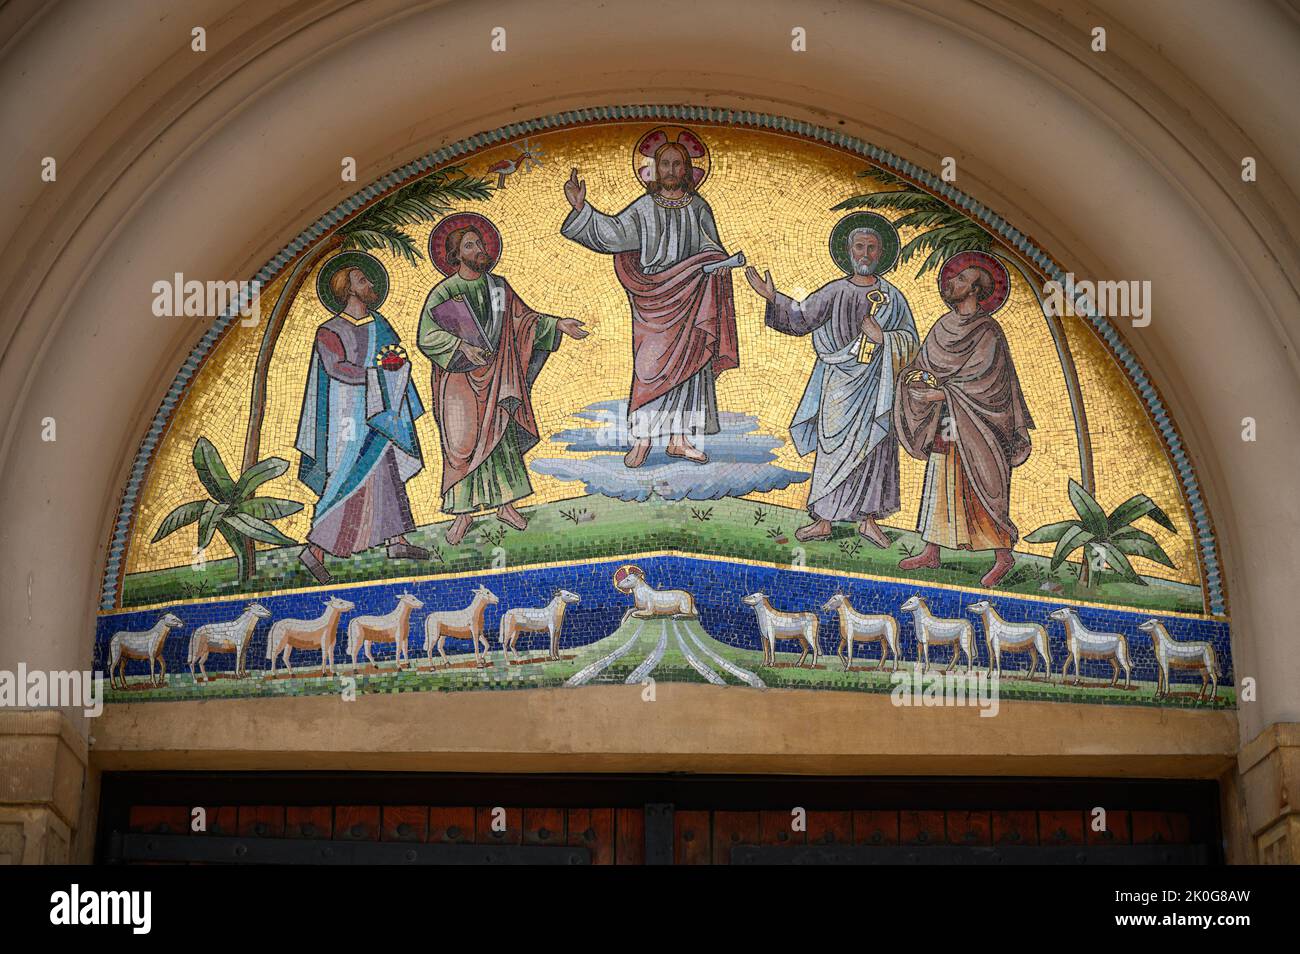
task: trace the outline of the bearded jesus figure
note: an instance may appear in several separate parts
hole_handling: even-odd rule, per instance
[[[586,188],[575,167],[563,188],[571,209],[561,228],[562,235],[596,252],[614,255],[615,274],[628,295],[632,319],[633,371],[628,420],[632,441],[624,460],[630,469],[643,465],[656,439],[666,439],[668,456],[702,464],[709,458],[690,438],[719,432],[715,376],[738,365],[737,341],[730,271],[705,267],[727,259],[709,203],[695,189],[700,176],[683,141],[698,143],[686,132],[676,141],[666,139],[653,150],[653,175],[644,183],[646,192],[614,216],[599,211],[586,201]]]

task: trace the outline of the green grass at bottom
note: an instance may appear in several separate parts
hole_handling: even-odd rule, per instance
[[[344,560],[327,557],[327,566],[337,584],[488,570],[500,556],[508,567],[523,568],[542,563],[603,560],[646,551],[675,550],[684,554],[740,558],[778,565],[807,567],[981,589],[980,578],[991,565],[990,554],[943,550],[941,568],[901,571],[897,563],[924,546],[915,531],[886,528],[892,546],[883,550],[861,539],[852,524],[837,525],[832,539],[799,545],[792,534],[808,517],[803,511],[734,498],[711,501],[666,501],[656,497],[641,503],[591,496],[522,508],[530,523],[525,531],[511,530],[490,515],[480,518],[460,546],[450,548],[444,539],[448,523],[429,524],[408,536],[412,542],[431,550],[430,561],[389,560],[381,547]],[[299,546],[258,551],[257,570],[248,586],[237,584],[234,559],[208,561],[201,570],[185,566],[127,575],[124,583],[123,606],[320,586],[298,561]],[[1015,566],[996,591],[1196,614],[1203,609],[1200,587],[1149,577],[1147,586],[1126,582],[1107,572],[1096,586],[1084,592],[1078,585],[1076,565],[1066,564],[1052,572],[1048,558],[1017,552]],[[1059,592],[1043,591],[1044,583],[1059,588]]]

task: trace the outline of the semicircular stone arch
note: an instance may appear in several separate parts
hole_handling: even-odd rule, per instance
[[[888,674],[821,657],[849,649],[898,664],[925,656],[923,615],[970,621],[961,658],[984,666],[1003,626],[1041,627],[1041,654],[1057,670],[1087,632],[1119,635],[1109,656],[1083,660],[1079,686],[1010,681],[1001,691],[1081,701],[1189,705],[1203,695],[1161,687],[1160,640],[1206,643],[1220,687],[1212,704],[1234,706],[1225,594],[1212,522],[1184,444],[1152,381],[1109,318],[1030,237],[929,171],[833,130],[762,114],[700,106],[595,107],[513,124],[444,147],[382,177],[326,214],[270,260],[185,360],[139,447],[113,528],[101,594],[95,656],[106,667],[124,662],[116,634],[163,632],[160,653],[187,676],[161,687],[141,679],[146,663],[125,661],[124,697],[175,698],[313,691],[310,675],[346,662],[410,689],[525,687],[663,678],[731,684],[889,691]],[[873,224],[882,259],[901,248],[872,300],[843,271],[851,227]],[[944,292],[968,265],[993,281],[975,292],[983,344],[952,338]],[[466,237],[469,225],[492,265],[482,281],[459,279],[446,242]],[[684,156],[698,191],[651,193],[645,182],[662,157]],[[926,370],[930,354],[956,379],[982,368],[983,386],[959,397]],[[857,613],[896,620],[882,647],[840,609],[836,597]],[[338,275],[366,282],[357,316],[341,315]],[[586,203],[609,217],[572,212],[562,185],[579,168]],[[935,416],[901,392],[929,384],[947,396]],[[752,287],[738,253],[780,292],[771,306]],[[859,339],[858,311],[872,309],[881,340]],[[656,437],[639,467],[626,457],[644,432]],[[832,513],[830,534],[795,535],[823,513]],[[670,418],[696,434],[683,457]],[[478,515],[462,537],[452,517],[468,508]],[[298,677],[269,676],[280,659],[293,661]],[[938,566],[913,565],[940,539]],[[1004,548],[1011,562],[989,581]]]

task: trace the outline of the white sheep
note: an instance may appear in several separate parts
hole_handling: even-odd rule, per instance
[[[499,622],[499,640],[502,645],[503,660],[512,648],[518,657],[517,645],[520,634],[524,632],[547,632],[549,636],[548,659],[559,659],[559,642],[568,605],[580,602],[580,596],[567,590],[559,589],[545,607],[536,608],[513,608],[504,613]]]
[[[484,617],[487,606],[498,603],[498,597],[484,586],[480,585],[475,589],[472,600],[467,607],[456,610],[431,612],[425,619],[425,636],[427,656],[432,666],[435,643],[445,666],[450,667],[450,662],[445,652],[445,643],[448,636],[471,639],[477,667],[485,667],[489,665],[486,657],[489,650],[488,640],[484,633]]]
[[[622,592],[633,596],[635,605],[624,614],[620,626],[630,618],[645,619],[657,617],[694,618],[698,615],[692,594],[684,590],[657,590],[649,586],[641,569],[633,565],[624,565],[614,573],[613,586]]]
[[[259,620],[270,618],[272,613],[260,603],[251,602],[239,616],[226,622],[205,624],[194,631],[190,641],[187,661],[192,677],[196,676],[194,666],[198,666],[204,680],[210,682],[212,677],[206,672],[206,661],[211,653],[235,653],[235,677],[246,676],[245,662],[247,646]]]
[[[1043,660],[1046,677],[1050,680],[1052,665],[1049,642],[1045,627],[1034,622],[1012,623],[1002,618],[988,600],[980,600],[967,607],[967,611],[980,615],[984,624],[986,645],[989,652],[989,674],[993,675],[995,668],[999,678],[1002,673],[1002,654],[1010,652],[1025,652],[1029,654],[1030,662],[1027,678],[1033,679],[1040,656]]]
[[[796,665],[800,667],[811,651],[812,657],[811,668],[816,668],[819,654],[818,631],[819,624],[817,616],[810,612],[783,612],[775,610],[761,591],[742,597],[742,602],[754,608],[764,649],[764,664],[775,665],[776,639],[796,639],[802,643],[803,651]]]
[[[1138,629],[1150,634],[1157,664],[1157,677],[1156,696],[1170,692],[1170,668],[1187,668],[1199,670],[1203,683],[1197,693],[1198,700],[1209,690],[1206,698],[1213,699],[1217,692],[1217,687],[1221,672],[1213,645],[1206,641],[1191,641],[1181,642],[1174,639],[1160,621],[1153,618],[1139,625]]]
[[[334,596],[324,599],[325,608],[321,615],[314,620],[282,619],[273,624],[268,635],[267,648],[267,657],[272,663],[270,675],[274,676],[278,654],[282,653],[283,661],[292,676],[291,653],[293,649],[320,649],[322,656],[322,672],[334,673],[333,658],[340,616],[355,609],[355,604]]]
[[[1111,689],[1117,684],[1119,668],[1123,668],[1125,675],[1125,689],[1129,688],[1131,680],[1131,659],[1126,637],[1118,633],[1093,632],[1084,625],[1075,610],[1065,607],[1049,613],[1049,618],[1063,623],[1066,631],[1066,641],[1067,657],[1061,674],[1063,683],[1072,662],[1075,669],[1074,686],[1080,683],[1080,659],[1107,659],[1112,667]]]
[[[159,685],[166,679],[166,663],[162,653],[162,648],[171,630],[184,627],[183,621],[171,613],[167,613],[158,620],[151,629],[145,632],[119,631],[111,638],[109,647],[110,659],[109,668],[111,685],[117,687],[116,677],[120,677],[120,688],[126,689],[125,668],[127,659],[148,660],[150,665],[150,684]],[[155,678],[155,659],[161,668],[159,675]]]
[[[375,643],[395,643],[395,655],[400,667],[401,660],[409,658],[408,647],[410,619],[412,611],[423,607],[423,602],[407,591],[399,595],[395,609],[382,616],[361,616],[353,618],[348,625],[348,641],[347,652],[351,659],[354,671],[358,662],[358,657],[363,649],[368,660],[374,664],[371,646]]]
[[[855,643],[881,643],[881,656],[877,669],[883,669],[887,656],[892,655],[892,669],[897,670],[900,654],[899,625],[892,615],[868,615],[860,613],[852,607],[846,594],[837,592],[822,607],[822,613],[836,611],[840,627],[840,640],[835,654],[843,660],[845,671],[851,669]]]
[[[974,627],[968,619],[949,619],[937,617],[932,614],[924,597],[916,593],[900,606],[900,611],[913,613],[915,632],[923,662],[922,673],[927,671],[929,664],[929,654],[932,646],[953,646],[953,655],[945,672],[950,672],[956,665],[960,651],[965,653],[968,671],[974,667]]]

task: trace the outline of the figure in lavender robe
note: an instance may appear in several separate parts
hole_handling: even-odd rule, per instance
[[[834,521],[857,521],[859,534],[877,546],[887,548],[890,542],[876,522],[899,511],[900,502],[898,445],[893,433],[892,414],[896,377],[917,351],[919,338],[909,306],[900,289],[873,273],[881,255],[881,238],[873,229],[861,228],[849,235],[848,252],[856,273],[827,283],[800,303],[776,290],[769,273],[763,280],[752,266],[745,272],[753,288],[767,300],[765,324],[787,335],[810,335],[816,360],[800,402],[789,425],[792,442],[801,455],[816,453],[807,505],[813,522],[795,531],[797,539],[805,542],[830,538]]]
[[[343,268],[332,277],[335,299],[348,302],[342,311],[317,329],[295,444],[301,455],[299,479],[319,497],[301,560],[321,584],[332,579],[324,565],[324,553],[343,558],[385,543],[389,558],[427,559],[429,553],[404,539],[415,527],[405,484],[424,467],[414,420],[424,413],[396,332],[383,316],[370,308],[379,298],[369,278],[358,268]],[[385,367],[377,362],[386,355]]]

